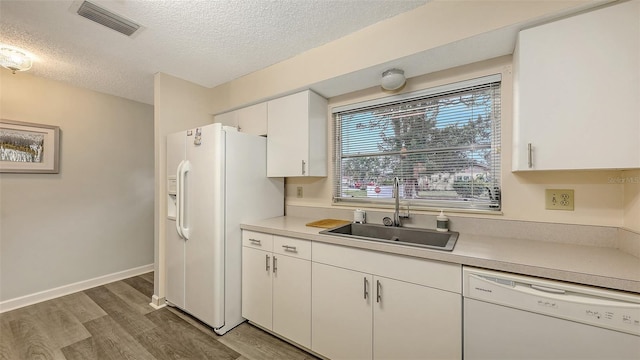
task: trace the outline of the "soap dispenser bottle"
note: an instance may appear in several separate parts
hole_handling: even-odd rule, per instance
[[[437,223],[436,230],[439,231],[443,232],[447,232],[449,228],[449,221],[448,217],[444,214],[442,209],[440,213],[437,217]]]

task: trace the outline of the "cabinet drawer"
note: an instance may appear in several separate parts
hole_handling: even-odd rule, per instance
[[[274,253],[286,255],[303,259],[311,260],[311,241],[307,240],[300,239],[287,237],[277,236],[273,236],[273,251]]]
[[[245,246],[260,249],[266,251],[273,251],[273,235],[269,234],[243,230],[242,234],[242,238],[243,246]]]

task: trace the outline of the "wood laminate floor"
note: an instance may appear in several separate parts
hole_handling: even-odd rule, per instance
[[[149,304],[153,291],[153,272],[138,276],[0,314],[0,360],[58,359],[77,360],[106,359],[213,359],[218,360],[317,359],[311,355],[247,323],[243,323],[223,336],[218,336],[210,328],[180,311],[169,307],[155,310]]]

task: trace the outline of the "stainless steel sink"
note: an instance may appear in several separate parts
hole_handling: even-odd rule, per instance
[[[321,231],[320,234],[339,236],[366,240],[420,247],[435,249],[446,251],[452,251],[458,238],[459,233],[451,231],[445,232],[439,232],[435,230],[403,227],[394,227],[370,224],[351,223],[338,227]]]

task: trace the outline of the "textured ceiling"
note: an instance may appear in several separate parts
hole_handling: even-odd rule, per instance
[[[163,72],[208,87],[216,86],[286,59],[339,38],[375,23],[425,4],[428,0],[219,0],[215,1],[139,0],[90,1],[141,25],[143,29],[128,37],[79,16],[75,12],[81,1],[50,0],[46,1],[12,1],[0,0],[0,43],[21,48],[36,56],[31,74],[146,103],[153,104],[153,74]]]

